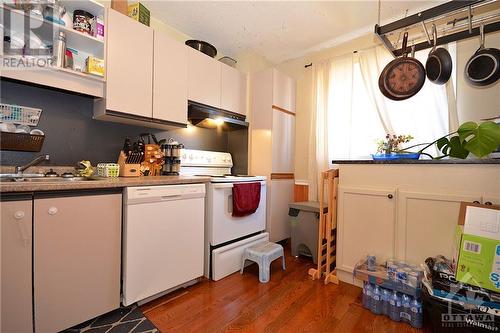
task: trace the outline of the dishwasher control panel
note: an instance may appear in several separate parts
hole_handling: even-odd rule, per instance
[[[125,188],[124,199],[124,203],[127,204],[173,200],[205,197],[206,188],[205,184],[185,184],[181,185],[167,185],[151,186],[129,187]]]

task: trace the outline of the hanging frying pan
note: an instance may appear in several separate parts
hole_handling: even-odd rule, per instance
[[[437,42],[437,34],[436,27],[433,23],[432,27],[433,39],[433,47],[430,52],[425,66],[427,78],[433,83],[440,85],[445,84],[449,79],[451,75],[452,71],[452,59],[448,51],[444,48],[436,48]]]
[[[485,48],[484,45],[485,41],[484,30],[484,25],[480,25],[480,47],[471,58],[470,58],[465,67],[465,76],[469,83],[476,86],[484,86],[495,83],[500,77],[500,50],[493,48]]]
[[[379,78],[379,88],[383,95],[392,100],[404,100],[413,96],[419,92],[425,81],[425,67],[416,59],[408,56],[407,44],[408,38],[408,34],[406,31],[403,38],[402,52],[404,52],[403,56],[393,60],[388,64],[386,65]]]

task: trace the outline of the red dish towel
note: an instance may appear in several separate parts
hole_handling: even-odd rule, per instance
[[[233,196],[233,209],[232,216],[241,217],[249,215],[254,213],[259,208],[261,184],[259,183],[240,183],[236,184],[233,184],[232,192]]]

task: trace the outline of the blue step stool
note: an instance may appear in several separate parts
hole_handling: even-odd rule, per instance
[[[270,279],[270,266],[271,262],[281,257],[282,259],[282,267],[284,271],[286,269],[285,264],[284,250],[282,245],[270,242],[265,242],[246,248],[244,251],[242,259],[242,264],[240,272],[242,275],[244,270],[246,260],[253,261],[258,264],[259,268],[259,281],[262,283],[267,283]]]

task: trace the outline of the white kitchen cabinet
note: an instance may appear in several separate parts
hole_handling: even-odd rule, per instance
[[[152,118],[153,89],[153,29],[142,24],[112,9],[109,9],[106,29],[107,39],[106,66],[106,109],[135,116]]]
[[[461,195],[455,194],[447,194],[427,192],[415,192],[402,190],[398,192],[398,212],[396,256],[398,258],[417,265],[425,261],[427,257],[434,256],[440,254],[452,259],[453,254],[452,251],[455,240],[455,232],[459,214],[460,202],[472,202],[480,199],[480,195],[468,194]]]
[[[499,194],[489,193],[483,193],[481,203],[489,205],[491,204],[496,205],[500,205],[500,192]]]
[[[394,257],[394,239],[396,224],[396,188],[377,188],[377,189],[339,186],[338,195],[338,212],[337,233],[338,243],[336,262],[337,260],[337,269],[351,274],[356,263],[367,255],[375,255],[379,261]]]
[[[275,69],[273,71],[273,105],[293,113],[295,113],[296,104],[295,100],[296,92],[296,85],[295,80],[280,72]]]
[[[187,105],[188,47],[181,43],[160,32],[154,32],[154,62],[153,85],[153,118],[183,124],[187,124]]]
[[[239,114],[246,115],[247,99],[247,76],[236,69],[224,64],[221,64],[221,108],[228,111],[234,112]]]
[[[34,302],[35,327],[37,332],[57,332],[120,307],[121,220],[122,198],[121,194],[92,195],[59,197],[35,197],[34,204]]]
[[[294,179],[275,179],[270,181],[269,188],[270,194],[267,205],[272,209],[269,209],[268,228],[270,236],[270,241],[279,241],[290,237],[291,233],[290,221],[288,216],[289,204],[293,202],[293,195]]]
[[[199,51],[189,47],[188,52],[188,99],[192,101],[208,105],[213,107],[220,108],[221,104],[221,63],[215,59],[208,56]]]
[[[272,160],[272,171],[278,173],[294,173],[295,145],[295,116],[293,115],[276,110],[273,110],[272,151],[273,149]]]
[[[498,203],[500,196],[500,165],[460,164],[339,164],[339,182],[337,264],[339,279],[345,282],[360,284],[352,275],[353,264],[369,253],[374,253],[380,263],[390,256],[416,264],[420,264],[429,256],[444,255],[451,258],[453,252],[455,231],[458,220],[460,202]],[[398,215],[390,216],[383,212],[383,189],[389,189],[396,194],[391,199]],[[363,224],[368,218],[375,222],[377,230],[368,228]],[[381,191],[379,197],[369,198],[368,193]],[[384,225],[381,220],[393,221]],[[380,239],[385,245],[373,241]],[[345,191],[356,192],[348,195]]]
[[[295,89],[288,89],[295,84],[293,79],[287,77],[272,68],[251,75],[252,104],[250,138],[250,174],[267,176],[271,180],[271,184],[268,188],[267,217],[267,227],[272,241],[279,241],[290,237],[290,230],[288,212],[288,204],[293,201],[294,177],[295,126],[295,112],[285,108],[295,107],[290,102],[295,100]],[[275,104],[276,100],[289,101],[288,103]]]
[[[27,200],[11,201],[6,201],[0,202],[1,222],[1,321],[0,332],[6,332],[21,333],[33,331],[32,320],[32,199]]]

